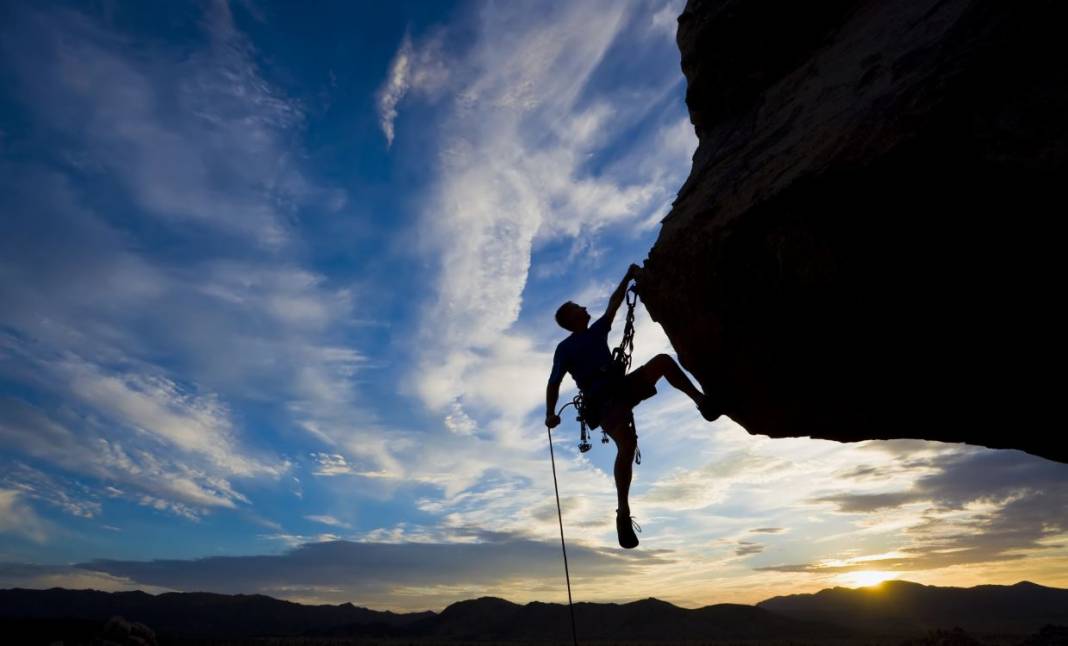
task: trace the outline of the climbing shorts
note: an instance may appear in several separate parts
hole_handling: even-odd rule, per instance
[[[640,368],[603,386],[590,394],[584,394],[585,403],[584,408],[584,419],[591,429],[597,429],[605,412],[614,407],[619,406],[631,409],[646,399],[650,398],[657,393],[655,385],[646,379]]]

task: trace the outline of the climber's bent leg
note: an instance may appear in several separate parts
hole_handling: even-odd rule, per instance
[[[643,382],[654,386],[661,377],[665,378],[673,387],[689,396],[695,403],[700,404],[705,397],[693,384],[670,355],[664,354],[658,354],[633,372]]]
[[[666,354],[658,354],[632,373],[633,377],[649,387],[655,392],[655,384],[662,376],[675,388],[690,397],[698,407],[703,416],[710,421],[715,419],[721,414],[718,403],[697,389],[671,356]]]

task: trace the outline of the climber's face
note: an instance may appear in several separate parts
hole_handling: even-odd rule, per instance
[[[574,331],[585,329],[588,325],[590,318],[589,314],[585,307],[570,302],[566,314],[567,329]]]

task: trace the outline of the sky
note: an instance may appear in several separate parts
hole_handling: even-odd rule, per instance
[[[598,312],[630,263],[643,260],[690,166],[695,144],[674,35],[681,1],[481,2],[271,3],[259,0],[150,3],[5,2],[0,7],[0,586],[262,593],[306,603],[351,603],[380,609],[437,610],[456,600],[491,595],[518,601],[566,601],[544,417],[545,384],[555,344],[567,334],[552,321],[556,306],[570,298]],[[636,469],[631,508],[642,528],[640,549],[625,552],[616,545],[610,447],[577,452],[578,425],[568,416],[554,437],[575,598],[584,601],[626,601],[653,596],[690,608],[899,578],[939,585],[1033,582],[1068,588],[1068,467],[1022,453],[916,441],[843,443],[753,436],[727,418],[705,423],[688,399],[661,382],[659,395],[635,410],[643,461]],[[636,365],[672,346],[639,305],[635,342]],[[1012,433],[1012,416],[997,415],[988,421]],[[887,412],[911,425],[909,409]]]

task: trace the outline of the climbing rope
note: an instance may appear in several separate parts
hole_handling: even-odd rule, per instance
[[[626,293],[627,314],[624,328],[623,337],[619,346],[613,350],[612,355],[613,360],[622,368],[622,374],[626,374],[630,371],[633,349],[634,327],[635,308],[637,300],[637,295],[636,288],[632,286]]]
[[[627,375],[632,364],[635,326],[634,327],[635,309],[638,298],[636,287],[632,286],[627,291],[625,295],[627,310],[623,334],[620,344],[612,350],[612,360],[615,365],[620,377]],[[580,392],[571,402],[560,409],[561,411],[569,405],[573,405],[578,413],[577,420],[580,424],[580,441],[578,447],[583,454],[591,448],[583,397]],[[636,427],[632,411],[628,419],[629,426],[637,437]],[[606,445],[609,441],[608,434],[602,429],[601,443]],[[641,454],[640,449],[636,449],[635,458],[635,464],[641,465]]]
[[[555,461],[551,430],[547,425],[546,427],[548,436],[552,468],[554,484],[554,489],[558,514],[561,544],[565,569],[565,575],[572,632],[574,646],[578,646],[576,627],[570,582],[568,562],[562,520],[562,516],[557,478],[555,466]]]

